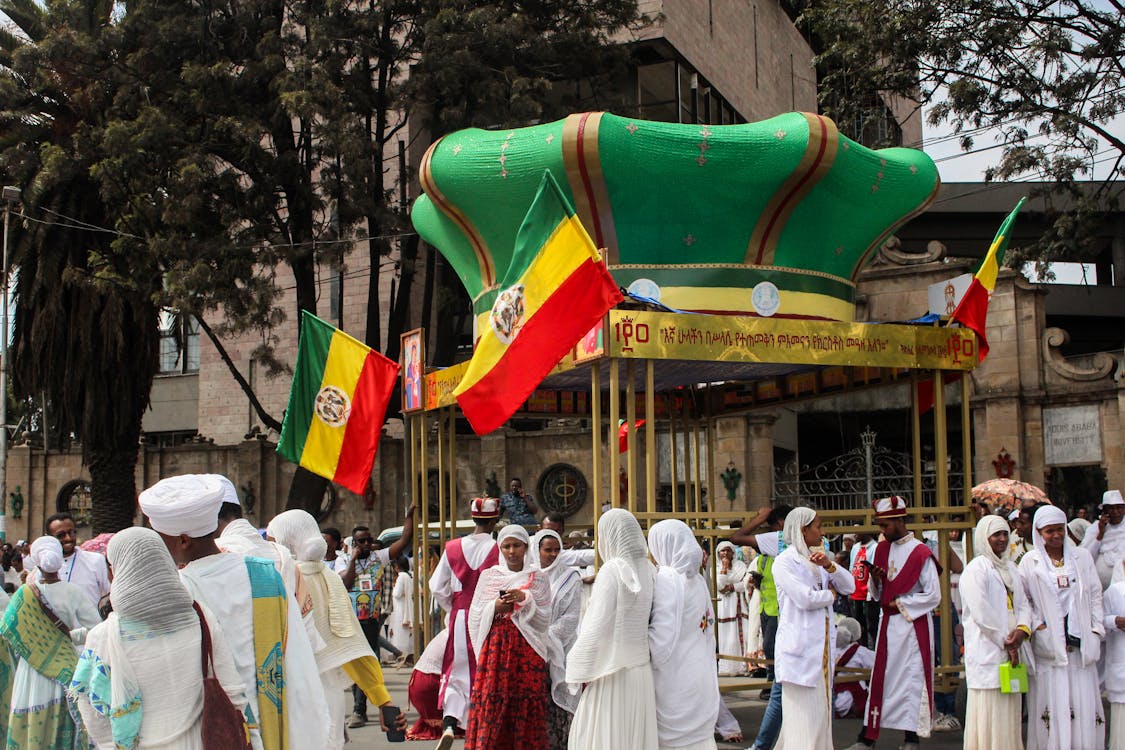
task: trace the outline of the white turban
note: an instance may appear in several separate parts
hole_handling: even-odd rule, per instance
[[[223,497],[222,502],[241,506],[241,503],[237,491],[232,481],[225,475],[210,475],[215,476],[219,481],[223,489]]]
[[[843,649],[858,641],[862,634],[862,629],[860,623],[856,619],[849,617],[843,617],[837,623],[837,634],[836,643],[837,649]]]
[[[143,513],[149,517],[152,528],[160,533],[172,536],[186,535],[195,538],[205,537],[214,533],[218,526],[218,512],[225,495],[223,485],[218,475],[194,475],[188,474],[163,479],[140,494],[139,504]]]
[[[63,565],[63,550],[60,541],[52,536],[42,536],[34,541],[31,547],[30,556],[36,568],[43,572],[50,573],[57,573]]]

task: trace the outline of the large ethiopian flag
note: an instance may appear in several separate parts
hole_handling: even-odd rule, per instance
[[[464,378],[454,391],[459,406],[478,435],[488,434],[500,426],[516,411],[548,373],[605,314],[623,298],[596,248],[548,170],[516,236],[512,261],[500,285],[501,290],[488,318],[490,324],[483,330]]]
[[[316,474],[327,478],[356,493],[364,493],[368,484],[388,404],[397,383],[400,366],[352,337],[306,311],[302,311],[302,325],[295,371],[277,452],[289,460]]]
[[[990,298],[995,287],[998,275],[1017,215],[1027,199],[1022,197],[1015,207],[1005,219],[998,230],[991,245],[951,318],[950,323],[955,321],[974,331],[978,338],[978,356],[981,361],[987,356],[989,349],[986,333],[987,312]]]

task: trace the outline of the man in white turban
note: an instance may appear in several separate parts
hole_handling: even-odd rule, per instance
[[[183,475],[165,479],[140,494],[139,505],[181,569],[181,577],[192,596],[206,605],[219,621],[250,696],[253,716],[248,717],[255,750],[326,747],[329,735],[329,714],[314,655],[297,603],[287,594],[283,581],[271,561],[220,551],[215,542],[219,510],[224,500],[224,486],[216,475]]]
[[[1081,547],[1087,550],[1094,559],[1103,590],[1111,584],[1115,567],[1119,566],[1125,558],[1125,500],[1119,490],[1108,490],[1103,495],[1100,517],[1098,521],[1087,528],[1084,537],[1081,541]]]

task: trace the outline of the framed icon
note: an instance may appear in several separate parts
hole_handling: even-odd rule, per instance
[[[419,328],[402,334],[401,339],[402,374],[402,413],[418,411],[423,408],[424,344],[423,329]]]

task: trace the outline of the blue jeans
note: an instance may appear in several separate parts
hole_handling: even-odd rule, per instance
[[[751,750],[772,750],[779,736],[782,722],[782,683],[774,682],[771,689],[769,701],[758,733]]]

